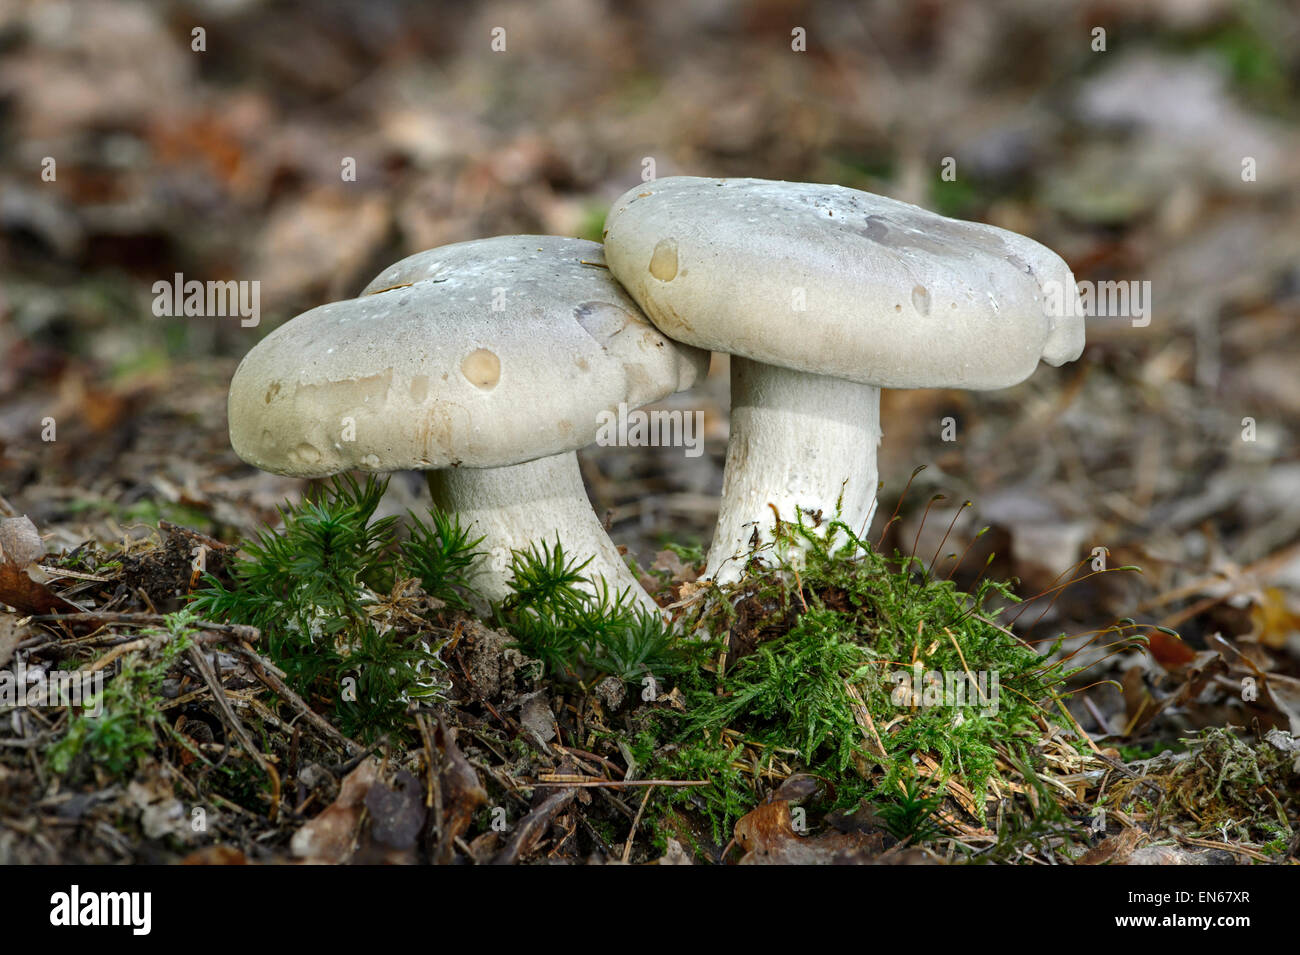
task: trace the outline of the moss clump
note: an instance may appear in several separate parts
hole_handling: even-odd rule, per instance
[[[808,772],[823,779],[826,809],[848,809],[868,798],[887,827],[920,839],[931,831],[936,797],[956,791],[981,822],[989,789],[1012,761],[1030,766],[1042,711],[1070,676],[998,625],[992,601],[1016,602],[1007,585],[985,580],[970,595],[928,574],[913,559],[879,554],[838,521],[819,528],[782,524],[770,553],[751,560],[744,583],[721,590],[710,585],[675,627],[584,578],[585,567],[556,544],[541,543],[512,556],[512,596],[490,608],[490,618],[557,683],[581,691],[610,676],[643,686],[639,701],[619,726],[598,727],[613,750],[629,756],[642,777],[707,780],[709,785],[655,790],[646,817],[662,833],[692,832],[691,842],[726,841],[734,822],[791,773]],[[398,544],[393,520],[373,518],[385,487],[343,479],[320,498],[283,510],[284,529],[261,534],[232,566],[229,585],[210,577],[194,608],[207,616],[259,627],[268,654],[297,690],[348,734],[370,739],[409,728],[409,703],[438,696],[447,683],[440,635],[452,635],[456,614],[486,605],[468,582],[477,544],[455,521],[433,513]],[[798,569],[785,556],[797,550],[803,558]]]
[[[1070,673],[1043,657],[997,624],[990,598],[1017,601],[1006,584],[984,580],[972,595],[927,574],[910,558],[882,556],[837,521],[822,531],[788,523],[777,530],[774,556],[797,548],[805,556],[802,570],[778,555],[770,567],[752,560],[749,578],[706,604],[693,626],[726,639],[719,666],[684,682],[685,712],[658,711],[654,721],[667,744],[654,753],[655,774],[711,779],[710,788],[669,792],[664,802],[702,809],[720,840],[742,811],[755,805],[769,784],[798,769],[815,774],[832,784],[831,807],[847,808],[865,797],[893,805],[900,796],[911,803],[923,797],[915,785],[918,753],[934,760],[924,775],[933,789],[957,782],[972,794],[980,817],[990,781],[998,777],[1000,749],[1029,758],[1029,740],[1038,736],[1037,718],[1057,697]]]
[[[256,626],[263,633],[265,650],[298,692],[321,707],[345,734],[372,740],[405,726],[411,701],[438,699],[446,684],[440,633],[451,633],[441,610],[468,612],[487,603],[469,582],[479,543],[454,518],[430,510],[427,522],[411,514],[409,538],[398,543],[394,518],[374,519],[387,482],[338,478],[317,499],[281,509],[283,529],[265,531],[243,545],[243,556],[230,566],[230,584],[210,576],[191,606],[198,613],[217,620]],[[554,678],[582,684],[611,675],[630,682],[652,677],[658,680],[697,664],[698,645],[678,640],[662,619],[633,607],[627,596],[592,586],[582,575],[586,565],[570,559],[557,541],[512,554],[512,596],[490,609],[490,617]]]
[[[517,638],[517,647],[530,657],[541,661],[550,676],[586,684],[609,675],[630,683],[650,679],[660,681],[694,670],[702,661],[701,646],[681,639],[661,617],[635,606],[627,593],[613,595],[603,581],[593,583],[582,575],[587,564],[566,557],[561,542],[545,543],[512,554],[510,596],[495,610],[496,622]]]
[[[141,638],[160,637],[161,648],[152,661],[137,653],[128,654],[122,660],[117,673],[106,684],[97,706],[89,705],[71,718],[66,734],[49,748],[47,755],[50,768],[61,775],[77,767],[98,766],[115,777],[129,775],[136,767],[139,759],[153,752],[157,744],[158,730],[167,726],[160,713],[164,703],[161,693],[162,681],[176,658],[194,644],[190,640],[192,616],[184,611],[167,617],[168,631],[146,630],[140,633]]]
[[[430,625],[430,613],[438,604],[464,605],[467,598],[463,570],[474,557],[474,544],[455,522],[434,514],[431,526],[420,525],[406,546],[397,547],[394,518],[374,519],[387,483],[369,479],[363,485],[348,477],[336,479],[320,498],[282,509],[283,529],[263,532],[243,547],[244,556],[230,566],[230,585],[210,576],[191,606],[206,617],[255,626],[262,632],[268,655],[299,693],[323,707],[343,733],[373,740],[403,725],[412,700],[437,698],[445,684],[439,650],[442,642]],[[422,580],[425,593],[412,585]]]
[[[1133,803],[1156,790],[1160,795],[1152,811],[1155,821],[1168,816],[1194,819],[1198,824],[1191,834],[1204,838],[1235,839],[1260,846],[1267,852],[1283,855],[1296,836],[1295,819],[1300,817],[1300,752],[1291,736],[1273,730],[1263,741],[1245,742],[1229,729],[1208,728],[1198,737],[1179,741],[1187,746],[1186,752],[1161,759],[1146,776],[1117,785],[1113,798],[1120,805]],[[1165,769],[1154,768],[1162,762]]]

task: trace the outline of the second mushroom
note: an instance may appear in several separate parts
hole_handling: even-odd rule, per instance
[[[839,186],[761,180],[672,177],[638,186],[617,199],[606,221],[605,248],[609,268],[660,330],[678,341],[731,354],[731,425],[719,518],[704,575],[720,582],[736,581],[755,546],[773,540],[774,508],[781,520],[810,522],[836,517],[864,535],[876,508],[880,388],[1003,388],[1027,379],[1041,359],[1055,366],[1078,358],[1085,342],[1081,310],[1068,300],[1078,294],[1069,268],[1056,254],[1026,237],[990,226],[946,218],[905,203]]]

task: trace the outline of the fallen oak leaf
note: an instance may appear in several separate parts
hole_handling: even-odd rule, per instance
[[[0,519],[0,560],[25,567],[38,560],[44,553],[44,547],[34,524],[27,516]]]
[[[241,849],[223,845],[217,845],[203,848],[191,853],[180,860],[180,865],[197,866],[234,866],[251,864]]]
[[[1254,626],[1254,639],[1275,650],[1282,650],[1295,633],[1300,633],[1300,612],[1295,611],[1289,603],[1286,592],[1279,587],[1268,587],[1263,590],[1263,599],[1253,604],[1251,608],[1251,615]]]
[[[58,612],[81,612],[82,608],[57,595],[42,582],[32,577],[29,570],[44,553],[44,547],[35,526],[29,518],[23,516],[0,520],[0,601],[28,615],[47,614]]]
[[[27,635],[27,627],[19,622],[19,619],[10,614],[1,614],[0,619],[0,668],[5,667],[13,655],[18,645]]]
[[[1196,658],[1196,651],[1185,643],[1179,635],[1159,630],[1153,630],[1148,636],[1148,645],[1150,653],[1161,666],[1168,670],[1180,670]]]
[[[809,773],[795,773],[783,781],[768,801],[773,802],[784,801],[790,803],[799,803],[815,797],[820,798],[824,796],[834,799],[835,788],[830,781]]]
[[[1243,701],[1248,710],[1252,710],[1261,723],[1270,728],[1274,726],[1287,728],[1293,733],[1300,733],[1300,680],[1278,673],[1261,670],[1252,658],[1219,634],[1215,633],[1209,639],[1210,647],[1218,654],[1227,666],[1225,681],[1241,692]],[[1254,691],[1251,695],[1245,692],[1248,679]]]

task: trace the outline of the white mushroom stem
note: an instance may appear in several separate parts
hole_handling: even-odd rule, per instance
[[[428,482],[435,506],[457,516],[473,537],[483,537],[478,547],[485,555],[474,568],[471,579],[475,587],[490,600],[502,600],[513,592],[509,586],[511,553],[547,542],[553,546],[558,537],[567,558],[575,558],[579,562],[592,558],[582,573],[593,579],[604,579],[613,594],[629,591],[632,604],[657,613],[660,609],[633,576],[591,507],[582,480],[576,454],[568,452],[517,465],[488,469],[450,468],[428,472]]]
[[[875,510],[877,483],[876,453],[881,438],[878,387],[786,369],[731,356],[731,418],[720,512],[704,575],[724,584],[738,580],[756,543],[771,543],[777,514],[782,521],[795,522],[802,515],[806,527],[838,518],[860,535],[865,535]],[[785,555],[797,566],[801,561],[800,547]]]

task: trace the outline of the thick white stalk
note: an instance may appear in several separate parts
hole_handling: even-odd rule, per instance
[[[490,469],[450,468],[427,472],[429,487],[436,507],[459,516],[462,526],[469,528],[472,537],[484,537],[478,548],[486,553],[473,570],[471,581],[490,600],[502,600],[512,592],[508,585],[511,553],[545,541],[553,545],[558,537],[568,558],[592,559],[582,573],[593,578],[604,578],[613,593],[629,591],[634,604],[659,613],[659,608],[632,575],[592,509],[583,484],[576,455],[568,452],[517,465]]]
[[[875,510],[877,483],[876,453],[880,441],[879,388],[838,379],[790,370],[731,356],[731,417],[720,512],[704,575],[724,584],[738,580],[754,544],[772,542],[776,508],[782,521],[795,522],[802,514],[805,525],[815,525],[818,512],[823,522],[837,517],[860,534],[865,534]],[[799,552],[787,555],[796,565],[801,561]]]

